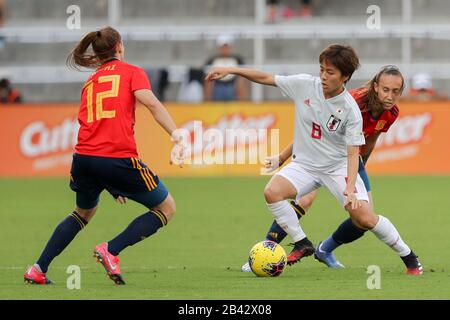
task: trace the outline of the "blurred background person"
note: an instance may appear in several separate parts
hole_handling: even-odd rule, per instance
[[[415,75],[414,75],[412,79],[412,84],[408,96],[409,99],[421,101],[428,101],[433,100],[439,98],[433,86],[432,79],[431,75],[424,73],[420,73]]]
[[[266,10],[267,20],[268,23],[274,23],[278,20],[280,15],[285,19],[290,19],[296,15],[296,10],[288,4],[286,5],[280,6],[280,0],[267,0],[267,6]],[[299,3],[298,14],[301,18],[306,18],[311,17],[312,13],[311,6],[311,0],[298,0]]]
[[[229,75],[218,81],[213,83],[209,82],[204,82],[204,97],[205,101],[223,101],[248,100],[248,81],[241,77],[237,77],[234,75]],[[244,59],[239,55],[234,53],[234,36],[227,34],[222,34],[216,39],[217,49],[217,53],[206,61],[206,69],[217,66],[228,67],[232,67],[239,66],[244,64]]]
[[[21,103],[22,99],[20,91],[17,89],[13,88],[9,80],[5,78],[4,78],[0,80],[0,103],[4,104],[11,103]]]
[[[0,28],[3,28],[5,24],[6,14],[6,9],[5,0],[0,0]],[[5,40],[4,36],[0,35],[0,51],[4,49],[5,45]]]
[[[177,101],[183,103],[199,103],[203,102],[204,98],[204,73],[202,69],[189,68],[180,86],[177,97]]]
[[[5,12],[6,8],[5,6],[5,2],[4,0],[0,0],[0,28],[4,26],[5,22]]]

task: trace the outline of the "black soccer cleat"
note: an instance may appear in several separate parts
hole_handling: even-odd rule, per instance
[[[306,238],[294,243],[294,247],[287,259],[287,263],[288,265],[292,265],[298,262],[304,257],[310,256],[314,254],[315,253],[315,249],[312,243]]]
[[[406,272],[409,275],[422,275],[423,273],[423,269],[421,264],[419,260],[418,261],[418,256],[415,255],[413,251],[412,251],[406,256],[401,258],[403,261],[407,269]]]

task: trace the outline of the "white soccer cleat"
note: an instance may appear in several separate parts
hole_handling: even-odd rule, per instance
[[[248,262],[246,262],[243,266],[242,264],[241,271],[244,272],[252,272],[251,268]]]

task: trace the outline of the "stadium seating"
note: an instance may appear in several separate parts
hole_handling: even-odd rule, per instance
[[[370,65],[370,71],[356,74],[351,85],[357,85],[363,82],[376,66],[391,63],[402,64],[402,39],[397,36],[385,38],[354,37],[350,40],[344,36],[318,37],[283,39],[283,29],[325,27],[332,31],[337,27],[357,23],[364,25],[367,18],[366,8],[373,2],[369,0],[354,1],[350,0],[333,1],[315,0],[314,5],[314,16],[309,20],[294,19],[272,26],[278,33],[265,39],[265,65],[274,66],[273,73],[292,72],[292,68],[283,68],[283,65],[309,66],[315,64],[320,51],[330,43],[342,41],[355,47],[363,64]],[[86,74],[75,74],[65,70],[64,63],[67,54],[74,45],[74,41],[63,42],[47,40],[24,43],[11,36],[0,51],[0,75],[10,76],[23,92],[26,101],[76,101],[79,97],[79,88]],[[184,25],[206,30],[213,26],[232,26],[250,26],[255,24],[255,1],[230,0],[226,1],[192,0],[135,0],[121,2],[121,15],[119,29],[132,30],[133,25],[148,30],[158,30],[159,26]],[[149,69],[176,66],[175,73],[183,72],[188,66],[201,67],[208,56],[214,52],[215,44],[211,34],[204,32],[193,39],[141,40],[125,39],[127,61]],[[64,0],[7,0],[8,18],[5,32],[19,28],[23,33],[38,27],[64,28],[67,16],[65,10],[74,1]],[[411,67],[403,71],[408,75],[425,71],[434,75],[436,89],[450,89],[450,73],[434,68],[436,64],[446,62],[450,49],[450,34],[444,35],[448,38],[416,37],[411,38]],[[441,24],[446,21],[443,13],[449,12],[450,2],[443,0],[434,0],[431,7],[426,0],[412,0],[413,23],[421,23],[431,29],[430,23]],[[108,23],[108,0],[95,1],[81,0],[76,2],[81,7],[82,32]],[[383,27],[401,23],[401,1],[384,1],[377,2],[386,13],[381,12]],[[249,65],[255,63],[253,51],[253,38],[238,35],[235,51],[241,54]],[[175,99],[182,76],[174,73],[171,78],[172,82],[167,95],[169,99]],[[280,93],[269,89],[264,90],[264,99],[281,99]],[[42,72],[44,67],[50,67],[46,72]],[[74,31],[66,30],[67,35]]]

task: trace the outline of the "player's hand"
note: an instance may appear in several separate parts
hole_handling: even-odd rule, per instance
[[[175,144],[174,145],[171,152],[170,164],[173,165],[173,164],[177,165],[181,168],[182,168],[187,155],[187,147],[185,142],[182,136],[177,134],[178,133],[174,133],[172,136],[172,140],[173,140]]]
[[[343,193],[345,197],[346,195],[346,202],[344,203],[344,207],[345,207],[350,204],[351,205],[351,209],[354,210],[362,206],[361,200],[358,200],[355,193],[353,191],[349,191],[347,188]]]
[[[226,76],[230,73],[228,68],[224,67],[212,67],[208,73],[205,78],[206,81],[212,81],[221,79]]]
[[[265,159],[264,166],[266,170],[266,173],[271,173],[275,171],[277,169],[284,163],[281,159],[280,155],[278,155],[274,156],[268,157]]]
[[[122,196],[117,196],[115,199],[117,203],[121,204],[125,204],[127,200],[127,198]]]

